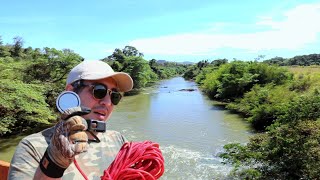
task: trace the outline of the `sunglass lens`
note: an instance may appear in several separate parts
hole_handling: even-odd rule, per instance
[[[94,88],[93,94],[94,92],[94,97],[98,99],[101,99],[105,97],[107,93],[107,88],[102,85],[96,85]]]
[[[122,95],[118,92],[112,92],[111,95],[111,100],[114,105],[117,105],[120,101],[122,97]]]
[[[107,94],[108,90],[107,90],[108,88],[103,85],[95,85],[93,90],[93,94],[96,99],[103,99]],[[111,101],[113,105],[117,105],[120,101],[122,97],[121,93],[116,91],[117,90],[113,90],[110,95]]]

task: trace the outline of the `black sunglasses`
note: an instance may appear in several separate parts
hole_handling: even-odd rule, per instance
[[[88,87],[92,88],[92,94],[95,99],[99,99],[99,100],[104,98],[107,94],[110,96],[111,101],[113,105],[117,105],[120,101],[122,97],[121,93],[116,89],[108,89],[108,87],[103,84],[99,84],[99,83],[97,84],[92,84],[86,85],[88,84],[82,84],[85,86],[90,86]]]

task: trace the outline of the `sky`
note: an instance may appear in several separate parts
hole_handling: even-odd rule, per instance
[[[126,45],[133,46],[143,53],[146,60],[154,59],[180,62],[187,61],[196,62],[207,59],[213,60],[222,58],[244,60],[254,60],[262,54],[266,60],[277,56],[279,57],[290,58],[299,55],[304,55],[316,53],[320,53],[320,1],[308,0],[244,0],[240,1],[236,0],[130,0],[98,0],[94,1],[82,0],[68,0],[42,1],[38,0],[19,1],[0,0],[0,35],[4,43],[12,44],[15,36],[23,37],[24,47],[42,48],[47,47],[59,49],[68,48],[88,60],[101,59],[111,55],[115,48],[123,49]]]

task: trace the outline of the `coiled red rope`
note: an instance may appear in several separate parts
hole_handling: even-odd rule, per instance
[[[164,171],[164,159],[161,152],[159,148],[159,144],[148,141],[142,142],[128,142],[123,145],[120,150],[115,159],[108,168],[104,171],[104,175],[101,176],[101,180],[133,180],[131,179],[140,180],[154,180],[158,179],[163,175]],[[88,179],[80,168],[75,159],[74,162],[77,168],[86,180]]]
[[[127,180],[131,179],[140,180],[155,180],[161,177],[164,172],[164,159],[161,152],[159,148],[159,144],[148,141],[142,142],[128,142],[123,145],[115,159],[109,167],[104,171],[104,175],[101,176],[101,180]]]

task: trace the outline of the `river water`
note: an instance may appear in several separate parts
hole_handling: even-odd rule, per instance
[[[161,81],[154,87],[145,89],[142,93],[132,96],[127,96],[116,106],[111,118],[107,123],[107,128],[119,131],[130,141],[139,141],[150,140],[159,143],[165,160],[165,172],[161,179],[166,180],[192,180],[225,179],[232,167],[221,164],[221,159],[216,155],[223,150],[223,145],[232,142],[246,143],[251,133],[250,125],[238,116],[216,106],[201,93],[194,82],[186,81],[182,77],[177,77],[167,80]],[[18,137],[15,139],[1,140],[0,160],[10,161],[16,145],[22,137]],[[196,91],[179,91],[182,89],[193,89]]]
[[[126,97],[115,109],[108,123],[108,128],[119,131],[130,141],[139,141],[150,140],[159,143],[165,160],[165,172],[161,179],[179,180],[224,179],[232,167],[221,164],[221,159],[216,155],[223,150],[223,145],[232,142],[246,143],[251,134],[249,124],[238,116],[230,113],[216,106],[201,93],[194,82],[186,81],[182,77],[177,77],[169,80],[162,81],[154,88],[147,89],[139,95]],[[195,91],[179,91],[182,89],[195,89]]]

